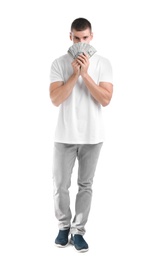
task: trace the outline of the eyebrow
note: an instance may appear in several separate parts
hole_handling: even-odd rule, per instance
[[[81,38],[88,38],[90,36],[84,36]],[[81,39],[77,36],[74,36],[74,38],[79,39]]]

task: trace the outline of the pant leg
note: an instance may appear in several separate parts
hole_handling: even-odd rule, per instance
[[[59,229],[63,230],[69,228],[72,215],[71,213],[70,206],[70,201],[69,192],[68,190],[71,184],[71,175],[77,154],[77,146],[75,145],[66,144],[60,143],[56,143],[54,144],[53,165],[53,177],[54,197],[54,201],[55,215],[58,220]]]
[[[78,192],[76,197],[75,214],[71,228],[71,233],[84,235],[85,231],[85,225],[87,222],[91,204],[92,194],[92,188],[93,180],[98,160],[100,152],[102,146],[102,142],[98,144],[90,145],[89,144],[81,145],[79,146],[78,153],[79,168],[78,171],[78,185],[79,187]]]

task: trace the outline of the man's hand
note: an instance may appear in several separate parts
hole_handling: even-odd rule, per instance
[[[73,70],[73,74],[78,75],[79,77],[80,73],[80,65],[76,59],[72,62],[71,66],[72,65]]]
[[[80,75],[83,76],[86,74],[87,74],[87,72],[89,65],[89,59],[87,54],[85,52],[84,54],[80,54],[77,58],[76,60],[78,64],[79,64],[81,69],[80,70]]]

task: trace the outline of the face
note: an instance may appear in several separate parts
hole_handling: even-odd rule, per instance
[[[82,31],[78,31],[74,30],[70,33],[70,38],[73,42],[74,43],[83,42],[88,43],[92,40],[93,36],[93,35],[89,28],[87,29]]]

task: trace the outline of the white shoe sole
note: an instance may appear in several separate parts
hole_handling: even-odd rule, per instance
[[[60,248],[64,248],[68,246],[69,244],[69,240],[68,243],[65,245],[58,244],[54,243],[56,247]]]
[[[77,250],[75,246],[74,245],[73,239],[72,241],[70,238],[70,244],[74,246],[75,251],[81,253],[87,252],[89,249],[90,248],[85,249]]]

